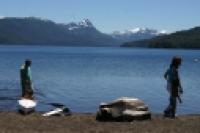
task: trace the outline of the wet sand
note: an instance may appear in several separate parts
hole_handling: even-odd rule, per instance
[[[39,113],[35,113],[25,116],[19,114],[15,112],[0,112],[0,132],[3,133],[200,133],[200,115],[181,115],[174,119],[164,118],[160,115],[153,115],[151,120],[144,121],[122,122],[100,122],[95,120],[95,114],[85,114],[77,113],[70,116],[58,116],[44,117]]]

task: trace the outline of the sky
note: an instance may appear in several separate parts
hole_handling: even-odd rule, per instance
[[[107,33],[111,33],[114,31],[122,31],[128,29],[132,29],[138,27],[144,27],[151,28],[159,30],[166,30],[169,32],[174,32],[180,30],[188,29],[196,26],[200,26],[200,0],[0,0],[0,17],[27,17],[31,16],[43,18],[52,20],[58,23],[78,22],[86,18],[92,21],[96,28],[102,32]]]

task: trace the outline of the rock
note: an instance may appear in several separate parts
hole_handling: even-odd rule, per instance
[[[63,107],[56,108],[50,111],[43,114],[41,115],[44,116],[66,116],[71,115],[71,113],[69,109],[69,108],[63,106]]]
[[[18,109],[19,113],[20,113],[24,115],[30,114],[31,113],[35,111],[35,106],[36,108],[37,102],[35,100],[24,98],[20,98],[22,99],[18,100],[19,110]]]
[[[148,107],[143,101],[136,98],[132,98],[124,97],[115,100],[109,103],[101,103],[97,112],[96,119],[100,121],[125,121],[142,120],[151,119],[151,114],[148,108]]]

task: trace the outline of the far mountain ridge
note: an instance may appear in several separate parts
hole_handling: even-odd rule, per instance
[[[168,33],[164,30],[159,31],[154,29],[146,28],[145,28],[138,27],[133,29],[121,31],[115,31],[110,35],[114,38],[122,42],[135,41],[145,39],[150,39],[154,37],[164,35]]]
[[[120,46],[121,44],[126,42],[152,38],[158,36],[166,34],[166,32],[148,28],[135,28],[130,30],[126,30],[122,32],[117,31],[112,34],[107,34],[103,33],[97,29],[89,19],[84,19],[79,22],[61,23],[57,23],[53,21],[46,19],[34,17],[0,17],[0,44],[17,44],[48,45],[52,45],[75,46]]]
[[[118,41],[113,38],[110,36],[101,32],[94,27],[92,23],[89,19],[85,19],[80,22],[76,23],[70,23],[66,24],[56,23],[50,20],[33,17],[5,17],[0,19],[0,43],[3,44],[25,44],[46,45],[50,44],[54,45],[75,46],[112,46],[119,45]]]
[[[151,39],[147,39],[135,41],[128,42],[123,44],[122,47],[140,47],[157,48],[177,48],[194,49],[200,49],[200,26],[186,30],[178,31],[170,34],[156,37]]]

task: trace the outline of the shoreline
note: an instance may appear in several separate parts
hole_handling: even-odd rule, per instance
[[[187,133],[192,131],[192,133],[199,133],[200,129],[200,114],[178,115],[175,119],[163,118],[161,114],[152,114],[152,119],[150,120],[139,121],[127,122],[100,122],[95,120],[96,114],[94,113],[73,113],[69,116],[55,116],[45,117],[41,115],[41,112],[35,113],[28,115],[22,115],[16,112],[11,112],[0,111],[0,132],[25,133],[45,132],[52,133],[90,133],[90,132],[95,133],[105,133],[103,132],[110,133],[136,133],[140,132],[141,133],[145,132],[152,133]]]

